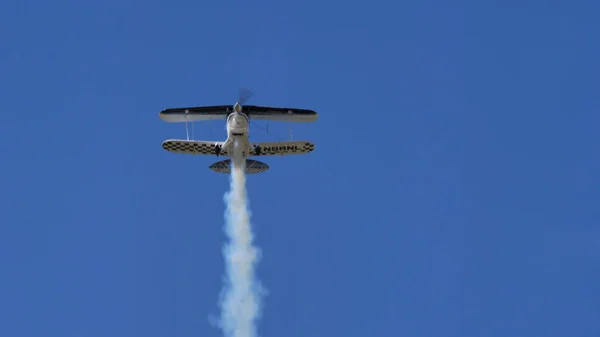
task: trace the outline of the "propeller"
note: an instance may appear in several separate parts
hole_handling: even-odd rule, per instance
[[[234,106],[234,111],[239,112],[243,111],[242,110],[242,105],[254,95],[253,91],[247,88],[240,88],[239,93],[238,100]]]

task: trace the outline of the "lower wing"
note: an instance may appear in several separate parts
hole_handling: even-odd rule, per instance
[[[230,146],[226,146],[225,142],[217,141],[205,141],[187,140],[171,139],[163,142],[162,147],[169,152],[200,155],[208,155],[213,156],[217,155],[230,156],[229,151]],[[316,148],[314,144],[308,141],[286,141],[282,142],[267,142],[253,143],[248,155],[253,156],[270,156],[279,155],[306,154],[312,152]]]
[[[269,142],[253,143],[253,149],[249,155],[256,156],[261,156],[265,155],[269,156],[278,155],[305,154],[312,152],[316,146],[314,144],[308,141],[285,141],[283,142]]]
[[[184,140],[170,139],[172,140],[167,140],[162,143],[162,148],[170,152],[179,153],[201,155],[228,155],[226,149],[221,149],[223,142],[217,141],[200,141]]]

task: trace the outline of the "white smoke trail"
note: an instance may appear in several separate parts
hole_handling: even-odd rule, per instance
[[[255,278],[255,266],[258,261],[260,252],[252,243],[253,236],[251,228],[246,189],[245,166],[245,161],[237,152],[237,143],[234,147],[233,166],[230,181],[230,191],[226,193],[224,198],[227,208],[225,216],[226,220],[225,231],[230,242],[224,247],[224,253],[227,273],[226,286],[221,297],[221,327],[226,337],[257,337],[257,330],[255,324],[260,315],[260,285]]]

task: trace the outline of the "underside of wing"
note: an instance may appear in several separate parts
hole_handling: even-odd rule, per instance
[[[259,120],[285,121],[290,122],[313,122],[317,120],[318,116],[316,111],[307,109],[287,108],[274,107],[250,105],[243,105],[243,111],[250,119]]]
[[[170,152],[177,153],[200,155],[217,155],[217,148],[219,148],[219,155],[228,155],[227,150],[225,149],[220,149],[223,143],[216,141],[212,142],[206,141],[198,141],[186,140],[170,139],[172,140],[167,140],[162,143],[162,148]]]
[[[315,149],[315,145],[311,142],[307,141],[285,141],[283,142],[267,142],[255,143],[252,151],[249,155],[256,156],[262,156],[266,155],[268,156],[281,155],[302,154],[306,154],[311,152]]]
[[[219,105],[217,106],[202,106],[194,107],[172,108],[165,109],[159,113],[159,117],[166,122],[188,122],[218,120],[225,120],[229,114],[233,112],[233,107],[230,105]],[[276,107],[249,105],[244,105],[241,111],[251,119],[258,120],[284,121],[291,122],[312,122],[317,120],[318,116],[317,111],[306,109]]]
[[[219,120],[223,120],[227,118],[228,114],[232,112],[232,105],[221,105],[219,106],[204,106],[196,107],[174,108],[163,109],[158,116],[165,122],[189,122],[200,121]]]

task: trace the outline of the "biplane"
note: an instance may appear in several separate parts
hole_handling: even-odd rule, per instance
[[[269,169],[268,165],[262,162],[247,158],[253,156],[267,156],[301,154],[306,154],[314,151],[315,145],[309,141],[289,141],[252,143],[249,139],[249,124],[251,120],[264,120],[298,122],[313,122],[319,117],[315,110],[251,105],[242,105],[243,100],[241,96],[236,105],[203,106],[165,109],[160,112],[159,116],[164,122],[186,123],[186,131],[188,122],[219,120],[226,120],[227,139],[223,141],[212,141],[190,140],[188,135],[186,140],[178,139],[166,139],[162,144],[163,149],[170,152],[196,155],[221,156],[233,158],[235,150],[245,161],[245,173],[250,174],[263,172]],[[227,159],[216,162],[208,167],[216,172],[229,174],[231,170],[231,159]]]

